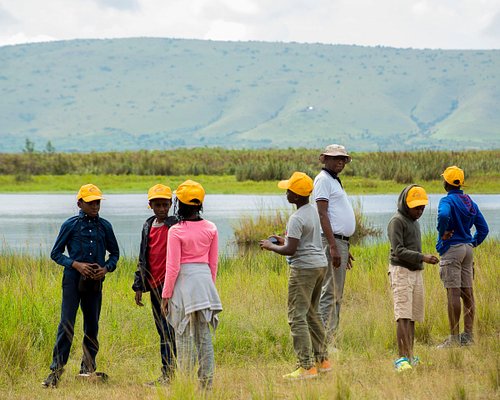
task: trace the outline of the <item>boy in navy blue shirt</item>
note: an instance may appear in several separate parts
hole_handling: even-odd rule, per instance
[[[446,169],[442,175],[444,179],[443,185],[448,195],[440,200],[438,208],[438,239],[436,248],[441,257],[440,266],[440,277],[447,291],[448,309],[448,315],[450,327],[450,336],[437,348],[443,348],[473,344],[473,326],[475,310],[475,303],[473,293],[473,248],[479,246],[487,236],[489,231],[488,226],[479,208],[468,195],[464,194],[460,187],[464,185],[464,172],[456,166],[451,166]],[[461,312],[461,298],[464,306],[464,332],[459,334],[459,324]],[[474,236],[470,235],[472,226],[476,229]]]
[[[57,387],[64,367],[68,360],[74,334],[74,326],[77,312],[80,305],[83,314],[84,324],[83,355],[80,370],[81,376],[89,376],[95,373],[96,365],[95,359],[99,346],[97,337],[98,333],[98,325],[102,300],[102,283],[106,274],[115,270],[119,255],[119,248],[111,224],[106,220],[99,217],[100,202],[103,197],[98,187],[92,184],[82,185],[77,195],[77,204],[80,209],[79,215],[70,218],[63,223],[51,253],[51,258],[58,264],[64,267],[62,286],[63,291],[61,310],[61,318],[58,328],[56,341],[53,352],[53,359],[50,367],[51,372],[42,384],[45,387]],[[106,250],[110,255],[106,261]],[[67,249],[68,256],[63,253]]]

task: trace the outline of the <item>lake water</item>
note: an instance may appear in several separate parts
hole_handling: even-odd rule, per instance
[[[2,248],[19,252],[26,251],[33,254],[49,254],[63,220],[79,212],[74,195],[50,194],[0,194],[0,240],[3,244]],[[233,228],[242,215],[256,216],[260,213],[272,213],[281,209],[292,209],[283,195],[206,195],[203,217],[212,221],[218,226],[220,237],[220,251],[230,253],[234,250],[233,239]],[[146,196],[142,194],[109,194],[101,204],[100,215],[112,223],[122,254],[134,257],[138,252],[141,228],[144,221],[152,212],[148,209]],[[355,202],[360,201],[364,213],[371,224],[383,230],[382,240],[386,240],[385,231],[388,222],[396,207],[397,195],[367,195],[365,196],[349,196]],[[500,229],[500,195],[472,195],[473,199],[479,206],[489,224],[492,236],[499,237]],[[429,204],[420,221],[423,229],[433,231],[435,227],[437,205],[442,195],[430,195]]]

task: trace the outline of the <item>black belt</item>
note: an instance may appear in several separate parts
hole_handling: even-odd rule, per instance
[[[337,234],[334,234],[334,237],[337,239],[343,240],[349,242],[350,237],[349,239],[349,237]]]

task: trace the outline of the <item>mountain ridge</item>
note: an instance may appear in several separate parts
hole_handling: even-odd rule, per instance
[[[483,149],[500,148],[500,75],[500,50],[421,50],[341,45],[255,42],[223,42],[182,39],[132,38],[80,40],[0,47],[0,147],[3,152],[21,152],[27,137],[40,149],[50,141],[57,151],[94,151],[152,149],[169,149],[181,147],[219,146],[227,148],[320,147],[333,142],[342,143],[356,151],[439,149]]]

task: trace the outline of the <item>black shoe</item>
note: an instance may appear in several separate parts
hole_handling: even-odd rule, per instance
[[[50,373],[46,379],[42,382],[42,386],[46,388],[55,388],[57,387],[61,377],[63,370],[64,369],[58,369],[60,370],[55,370]]]
[[[102,372],[86,372],[81,370],[79,374],[78,373],[77,378],[83,381],[102,382],[106,382],[109,378],[109,377],[106,373]]]
[[[151,387],[164,386],[168,385],[169,384],[171,380],[169,376],[165,375],[162,374],[161,376],[154,380],[146,383],[145,382],[145,386]]]
[[[461,342],[460,337],[459,335],[450,335],[446,340],[437,346],[438,349],[443,349],[457,347],[461,346]]]
[[[80,368],[79,375],[90,375],[94,373],[95,371],[95,369],[90,369],[84,366],[83,366]]]
[[[469,346],[474,344],[474,342],[473,335],[469,333],[465,332],[463,332],[459,334],[459,337],[461,346]]]
[[[213,386],[213,383],[211,378],[203,378],[199,380],[199,386],[201,390],[207,391],[211,391]]]

